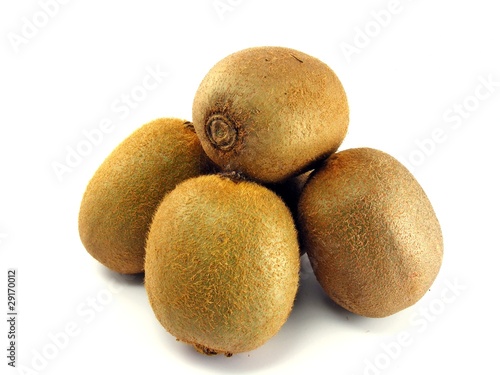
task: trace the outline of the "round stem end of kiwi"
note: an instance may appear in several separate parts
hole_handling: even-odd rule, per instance
[[[218,150],[225,151],[229,151],[234,148],[237,142],[238,138],[238,133],[237,129],[232,121],[222,115],[218,114],[210,117],[206,123],[205,128],[206,133],[209,140],[213,146]]]

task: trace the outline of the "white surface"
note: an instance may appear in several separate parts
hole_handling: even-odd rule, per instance
[[[497,322],[498,268],[498,147],[500,112],[500,27],[495,0],[458,1],[306,1],[220,0],[229,8],[220,18],[212,1],[87,1],[73,1],[51,8],[49,17],[37,1],[3,2],[0,6],[0,106],[0,211],[1,313],[6,310],[7,267],[18,269],[18,322],[17,365],[25,370],[7,368],[7,324],[2,325],[0,372],[11,374],[167,373],[178,374],[289,374],[317,372],[323,374],[396,374],[483,373],[498,367],[493,343],[500,334]],[[431,199],[442,225],[445,242],[444,265],[430,292],[415,306],[386,319],[370,319],[353,316],[329,302],[317,284],[305,259],[302,282],[294,312],[277,336],[256,351],[231,357],[203,357],[165,332],[153,316],[140,279],[125,279],[106,270],[85,252],[77,233],[77,216],[82,193],[93,172],[114,147],[140,125],[161,116],[190,117],[191,104],[197,85],[212,65],[231,52],[256,45],[280,45],[296,48],[324,60],[337,72],[346,89],[351,107],[350,129],[342,148],[373,146],[394,155],[411,168]],[[59,180],[52,166],[54,162],[64,163],[70,149],[76,149],[86,139],[84,134],[109,119],[109,132]],[[16,49],[12,43],[13,34],[32,33],[24,18],[45,25]],[[146,93],[144,100],[126,111],[121,95]],[[147,91],[138,88],[151,70],[159,70],[158,83],[146,79]],[[347,43],[356,48],[355,39],[359,48],[349,59],[341,48]],[[367,30],[373,35],[367,43],[357,30]],[[55,351],[50,337],[59,337],[60,348]],[[74,335],[65,341],[60,333],[67,329]],[[489,79],[497,83],[488,89],[482,82]],[[42,363],[37,352],[53,358]],[[427,147],[427,156],[419,150],[419,142]],[[384,9],[394,12],[389,21]],[[435,137],[434,144],[422,140]]]

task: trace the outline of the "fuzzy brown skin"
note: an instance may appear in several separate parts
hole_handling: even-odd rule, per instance
[[[203,79],[196,93],[193,104],[193,122],[204,149],[209,157],[225,171],[236,170],[261,183],[278,183],[310,169],[313,164],[325,158],[338,149],[346,134],[349,120],[349,109],[346,94],[340,81],[331,68],[318,59],[299,51],[282,47],[254,47],[231,54],[217,63]]]
[[[428,198],[419,184],[407,169],[393,157],[381,151],[368,148],[346,150],[333,155],[311,177],[305,187],[299,202],[299,224],[301,236],[317,279],[327,294],[337,303],[353,313],[369,317],[386,317],[414,304],[426,293],[438,274],[443,258],[443,241],[440,225]]]
[[[179,340],[191,344],[200,352],[207,354],[223,354],[227,356],[252,350],[262,345],[278,332],[290,314],[297,291],[299,276],[299,254],[297,234],[290,212],[278,196],[268,189],[253,182],[214,175],[191,179],[177,186],[160,205],[151,225],[146,248],[145,285],[150,303],[157,318],[164,328]]]
[[[110,269],[123,274],[141,273],[144,269],[145,243],[150,222],[157,207],[166,193],[174,189],[176,185],[186,179],[207,172],[209,161],[203,151],[191,124],[181,119],[169,118],[161,118],[144,125],[133,133],[112,151],[95,173],[88,184],[82,200],[79,215],[79,231],[81,240],[84,246],[93,257]]]

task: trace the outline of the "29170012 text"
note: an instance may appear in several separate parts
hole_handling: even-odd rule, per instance
[[[16,293],[17,275],[17,269],[7,269],[7,322],[8,326],[7,335],[7,364],[12,367],[16,367],[16,353],[17,331],[17,312],[16,307],[17,297]]]

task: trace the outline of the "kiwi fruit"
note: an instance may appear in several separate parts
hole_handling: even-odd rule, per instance
[[[193,103],[193,123],[205,152],[223,171],[235,171],[261,183],[277,183],[306,171],[338,149],[346,135],[349,119],[349,109],[345,91],[335,72],[326,64],[318,59],[300,51],[284,47],[267,46],[249,48],[233,53],[216,63],[202,80],[196,92]]]
[[[328,296],[339,305],[356,314],[368,317],[385,317],[398,312],[416,303],[426,292],[437,277],[443,259],[443,240],[440,225],[429,199],[416,179],[398,160],[383,152],[372,148],[355,148],[342,151],[332,155],[312,175],[306,184],[299,201],[299,228],[302,242],[310,259],[313,270],[320,284]]]
[[[290,211],[279,197],[272,191],[254,182],[241,179],[234,175],[212,174],[189,179],[180,184],[164,198],[153,218],[146,245],[145,286],[149,301],[156,317],[164,329],[181,341],[192,345],[201,353],[230,355],[252,350],[262,345],[278,332],[289,316],[298,289],[299,271],[299,254],[297,233]]]
[[[210,161],[205,155],[191,123],[178,118],[160,118],[144,125],[134,132],[113,150],[96,171],[87,186],[82,199],[79,213],[78,224],[81,241],[89,254],[111,270],[124,274],[131,274],[143,272],[144,268],[145,244],[149,225],[156,209],[166,193],[174,189],[177,184],[188,178],[197,176],[210,170]]]

